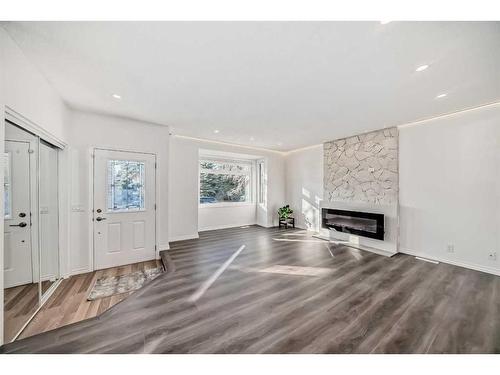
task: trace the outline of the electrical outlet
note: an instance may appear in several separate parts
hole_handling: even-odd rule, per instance
[[[452,253],[454,253],[454,245],[452,244],[448,244],[447,247],[447,252]]]
[[[489,255],[489,260],[494,261],[498,260],[497,259],[497,253],[495,252],[491,252]]]

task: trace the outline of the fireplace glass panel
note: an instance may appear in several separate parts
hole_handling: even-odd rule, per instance
[[[373,219],[362,218],[352,217],[348,217],[340,215],[331,214],[327,214],[326,219],[327,225],[338,226],[349,229],[353,229],[367,232],[376,233],[377,231],[377,221]]]
[[[384,240],[384,214],[352,211],[324,208],[322,210],[322,227],[340,232],[349,233],[380,240]]]

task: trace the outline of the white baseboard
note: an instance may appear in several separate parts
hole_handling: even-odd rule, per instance
[[[500,270],[492,267],[489,267],[472,263],[454,260],[452,260],[445,258],[439,257],[410,249],[406,248],[400,247],[400,252],[408,255],[421,257],[432,260],[453,265],[460,267],[474,270],[491,274],[498,276],[500,276]]]
[[[202,228],[199,229],[199,232],[215,230],[232,228],[236,228],[244,226],[248,226],[255,225],[257,224],[254,222],[253,223],[243,224],[233,224],[218,226],[214,226]]]
[[[192,234],[177,236],[173,237],[169,239],[169,242],[172,242],[185,240],[194,239],[198,239],[199,237],[198,233],[194,233],[196,234]]]
[[[57,278],[53,273],[52,275],[48,275],[41,277],[41,281],[49,281],[53,282],[57,280]]]
[[[93,271],[88,267],[84,267],[82,268],[74,269],[70,271],[69,277],[75,275],[91,272]]]

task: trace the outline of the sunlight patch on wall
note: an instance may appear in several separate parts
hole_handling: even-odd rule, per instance
[[[310,193],[307,189],[306,190],[303,186],[302,191],[303,196],[307,197],[305,198],[310,198]]]
[[[317,230],[319,222],[319,208],[312,204],[308,201],[306,199],[302,199],[301,209],[301,213],[304,219],[307,229],[316,230]]]

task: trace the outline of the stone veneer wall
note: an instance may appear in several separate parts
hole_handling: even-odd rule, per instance
[[[398,200],[398,128],[389,128],[329,142],[324,143],[324,200],[331,202],[339,201],[344,202],[359,202],[378,205],[396,205]]]

